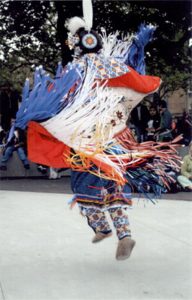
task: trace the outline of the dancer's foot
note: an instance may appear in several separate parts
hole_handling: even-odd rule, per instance
[[[96,243],[102,241],[102,240],[111,236],[112,236],[112,231],[107,233],[97,232],[92,240],[92,243]]]
[[[116,259],[119,260],[124,260],[130,257],[132,251],[134,247],[136,242],[130,238],[126,237],[124,238],[120,240],[119,240],[117,249],[116,254]]]

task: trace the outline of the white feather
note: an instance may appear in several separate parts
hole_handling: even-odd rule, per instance
[[[93,23],[93,12],[92,1],[90,0],[83,0],[83,17],[86,24],[86,28],[88,31],[91,30]]]
[[[85,22],[82,18],[78,17],[74,17],[69,19],[65,22],[65,27],[70,31],[72,35],[76,35],[75,34],[78,30],[78,29],[82,27],[85,28],[86,26]]]
[[[122,60],[128,51],[131,44],[132,43],[133,35],[129,35],[125,36],[121,35],[119,40],[119,37],[118,39],[119,33],[117,30],[115,33],[110,33],[108,36],[104,27],[101,30],[102,32],[101,36],[103,48],[102,46],[102,53],[106,58],[111,57],[122,58]]]

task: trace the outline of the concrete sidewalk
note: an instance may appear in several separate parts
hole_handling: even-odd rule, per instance
[[[110,238],[96,245],[91,243],[93,233],[88,227],[84,218],[80,215],[77,206],[71,211],[67,203],[71,196],[67,194],[39,193],[33,192],[0,191],[0,298],[2,300],[101,300],[105,299],[116,300],[139,300],[146,299],[151,300],[160,299],[165,300],[192,299],[192,289],[191,285],[192,273],[192,234],[191,201],[161,201],[156,205],[146,202],[134,200],[134,208],[129,213],[133,236],[137,243],[131,258],[123,262],[115,261],[115,255],[117,240],[115,234]]]

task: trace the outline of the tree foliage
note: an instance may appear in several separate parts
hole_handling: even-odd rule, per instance
[[[24,81],[24,76],[22,76],[23,71],[27,73],[25,75],[30,76],[33,66],[43,62],[49,70],[56,61],[58,54],[55,37],[56,29],[54,18],[50,9],[51,7],[50,2],[46,1],[8,1],[6,0],[1,3],[0,9],[1,13],[0,26],[0,35],[1,43],[0,52],[2,60],[1,61],[1,69],[3,69],[2,80],[8,80],[13,82],[19,78],[20,83]]]
[[[1,83],[8,81],[17,87],[22,85],[25,77],[30,77],[35,66],[40,64],[44,66],[49,72],[54,73],[58,61],[62,60],[65,65],[71,58],[71,53],[65,43],[67,36],[67,32],[64,25],[66,19],[76,15],[82,16],[81,1],[20,1],[4,0],[0,2],[0,66],[1,70],[0,79]],[[146,56],[147,72],[150,74],[161,76],[164,83],[161,90],[161,95],[182,87],[186,89],[191,73],[191,57],[189,45],[189,41],[191,32],[191,1],[111,1],[93,0],[94,14],[94,27],[98,30],[102,27],[106,28],[108,32],[119,30],[125,33],[129,32],[133,33],[137,31],[139,24],[144,23],[151,23],[157,26],[154,39],[146,48]]]

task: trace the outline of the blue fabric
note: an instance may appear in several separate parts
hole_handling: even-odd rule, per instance
[[[133,41],[132,45],[130,46],[128,54],[124,62],[128,65],[134,69],[140,74],[144,75],[145,73],[145,56],[144,49],[145,47],[152,38],[155,30],[155,27],[153,27],[149,25],[141,24],[134,40]]]
[[[154,203],[156,202],[156,199],[160,197],[162,193],[166,191],[165,187],[161,184],[159,176],[150,170],[148,171],[141,168],[136,168],[138,169],[129,169],[126,174],[126,177],[130,185],[135,188],[135,191],[142,194],[149,200]]]
[[[24,149],[22,147],[16,148],[14,146],[10,146],[8,147],[7,147],[3,156],[2,157],[1,162],[1,166],[5,166],[7,162],[11,157],[14,151],[17,151],[17,153],[19,157],[23,164],[24,165],[28,165],[29,163],[29,162],[26,156]]]
[[[57,76],[61,77],[58,77],[53,80],[48,74],[46,74],[42,67],[37,68],[34,76],[34,85],[33,89],[29,93],[29,81],[27,80],[24,87],[22,97],[22,102],[16,116],[15,126],[25,130],[28,122],[32,120],[35,121],[40,121],[45,120],[52,117],[58,113],[67,105],[70,100],[70,97],[66,97],[71,89],[75,84],[80,85],[82,82],[82,70],[80,70],[78,65],[69,63],[66,67],[62,73],[62,68],[59,64],[57,71]]]
[[[159,198],[162,192],[165,192],[165,188],[163,186],[159,181],[159,177],[151,173],[138,168],[138,169],[129,170],[126,174],[126,177],[128,181],[128,184],[124,185],[121,192],[123,196],[123,194],[127,194],[131,195],[131,187],[135,188],[135,192],[141,193],[149,200],[154,203],[156,202],[155,198]],[[71,178],[71,185],[72,191],[76,194],[87,195],[95,197],[102,200],[103,198],[103,187],[107,192],[108,194],[112,194],[117,193],[117,186],[114,181],[106,180],[92,174],[85,172],[72,171]]]
[[[22,102],[29,98],[30,87],[29,80],[28,78],[27,78],[24,85],[22,93]],[[34,85],[36,85],[35,83]]]
[[[143,194],[148,199],[154,203],[156,198],[160,197],[161,193],[166,191],[163,186],[159,181],[159,176],[149,170],[149,171],[145,170],[141,168],[133,168],[126,171],[125,177],[128,183],[124,186],[121,192],[123,194],[130,194],[132,189],[139,193]],[[77,194],[87,195],[97,197],[103,199],[102,190],[103,188],[106,189],[108,194],[113,194],[117,192],[117,186],[115,182],[111,180],[102,179],[94,175],[87,172],[82,172],[72,171],[71,179],[71,183],[72,191]],[[125,153],[124,149],[119,145],[113,145],[109,146],[106,153],[111,154],[115,154],[119,155]]]
[[[6,145],[10,142],[14,135],[15,125],[14,123],[11,127],[10,131],[9,132],[7,140]]]
[[[83,172],[73,171],[71,173],[71,187],[73,192],[77,194],[80,194],[94,196],[99,198],[103,198],[102,189],[102,188],[106,189],[108,194],[113,194],[118,191],[116,191],[117,186],[115,182],[113,181],[108,180],[100,178],[99,177],[94,175],[87,172]],[[129,186],[125,185],[122,190],[121,192],[123,193],[130,194],[131,190]]]

